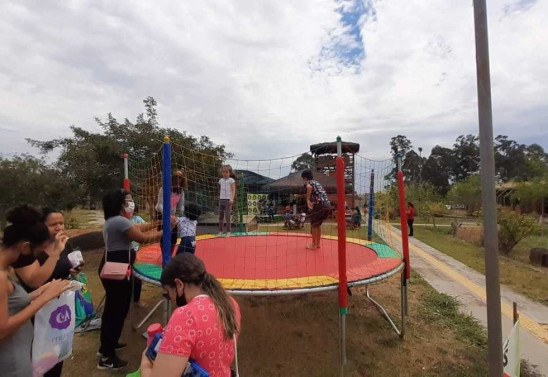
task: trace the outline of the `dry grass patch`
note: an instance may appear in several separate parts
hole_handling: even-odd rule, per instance
[[[347,357],[346,376],[437,376],[441,375],[466,376],[486,375],[484,331],[474,321],[458,313],[457,306],[453,299],[437,293],[417,276],[413,276],[409,294],[410,310],[405,339],[400,340],[387,323],[367,301],[364,287],[352,289],[347,326]],[[238,297],[242,312],[243,324],[239,347],[241,376],[298,376],[329,377],[339,375],[338,320],[337,292],[329,293],[274,297]],[[73,357],[65,362],[64,376],[107,376],[111,373],[96,369],[99,332],[93,332],[75,336]],[[145,341],[140,334],[145,330],[133,332],[128,318],[122,339],[129,344],[128,348],[120,352],[121,357],[130,361],[128,372],[137,369]],[[382,302],[393,315],[397,316],[399,312],[399,282],[397,277],[383,284],[372,287],[373,295]],[[85,270],[90,281],[90,289],[97,304],[104,293],[96,273],[102,250],[85,252],[86,263]],[[161,289],[144,284],[143,298],[150,306],[160,299]],[[141,309],[134,311],[134,317],[142,317],[147,311]],[[158,311],[150,322],[160,321],[162,315]],[[113,375],[126,375],[121,372]]]

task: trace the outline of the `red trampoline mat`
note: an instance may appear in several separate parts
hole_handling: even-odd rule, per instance
[[[277,234],[260,236],[237,236],[226,238],[214,238],[197,240],[196,255],[205,262],[207,270],[219,279],[242,279],[246,280],[261,279],[281,279],[304,278],[314,276],[328,276],[338,279],[338,240],[322,239],[322,248],[315,250],[305,249],[311,238],[297,235],[283,235]],[[364,280],[386,273],[395,269],[403,262],[400,258],[379,258],[374,250],[359,244],[347,242],[346,247],[347,278],[349,282]],[[159,264],[161,260],[159,243],[144,247],[138,254],[138,262],[145,263]]]

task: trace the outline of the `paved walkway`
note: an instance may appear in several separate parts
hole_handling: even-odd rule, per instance
[[[486,328],[487,320],[485,286],[485,279],[484,275],[476,271],[418,240],[410,237],[410,246],[411,268],[417,272],[433,287],[438,291],[454,297],[461,303],[463,312],[471,314]],[[528,360],[530,364],[536,366],[538,372],[548,377],[548,307],[533,301],[513,291],[505,286],[501,286],[501,305],[503,341],[511,330],[513,313],[512,306],[513,301],[517,303],[521,324],[521,344],[522,358]],[[385,232],[392,233],[388,239],[399,244],[390,245],[401,252],[401,234],[399,230],[391,226],[384,228]]]

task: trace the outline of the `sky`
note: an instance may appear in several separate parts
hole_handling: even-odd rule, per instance
[[[134,120],[144,109],[142,100],[150,95],[158,101],[159,125],[185,131],[194,136],[206,135],[241,159],[268,159],[301,154],[312,144],[341,139],[360,143],[360,155],[376,160],[390,157],[389,138],[401,134],[409,138],[415,148],[422,147],[425,156],[435,144],[451,147],[459,134],[478,134],[473,1],[451,0],[303,0],[119,1],[73,1],[51,2],[17,0],[0,3],[0,156],[7,157],[23,153],[38,154],[24,138],[43,140],[70,136],[70,124],[98,133],[95,117],[105,119],[109,111],[120,120]],[[548,148],[548,0],[489,0],[488,7],[494,135],[503,134],[525,145],[536,143]]]

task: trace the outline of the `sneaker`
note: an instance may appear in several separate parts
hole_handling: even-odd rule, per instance
[[[129,362],[122,360],[116,356],[112,356],[114,357],[101,357],[97,366],[98,369],[103,370],[118,370],[123,368],[127,366]]]
[[[229,233],[228,231],[226,234],[226,237],[230,237],[231,235],[230,231]]]
[[[127,347],[127,344],[125,343],[117,343],[115,347],[114,348],[115,350],[119,350],[123,349]],[[102,357],[103,357],[102,353],[99,351],[97,351],[96,355]]]

